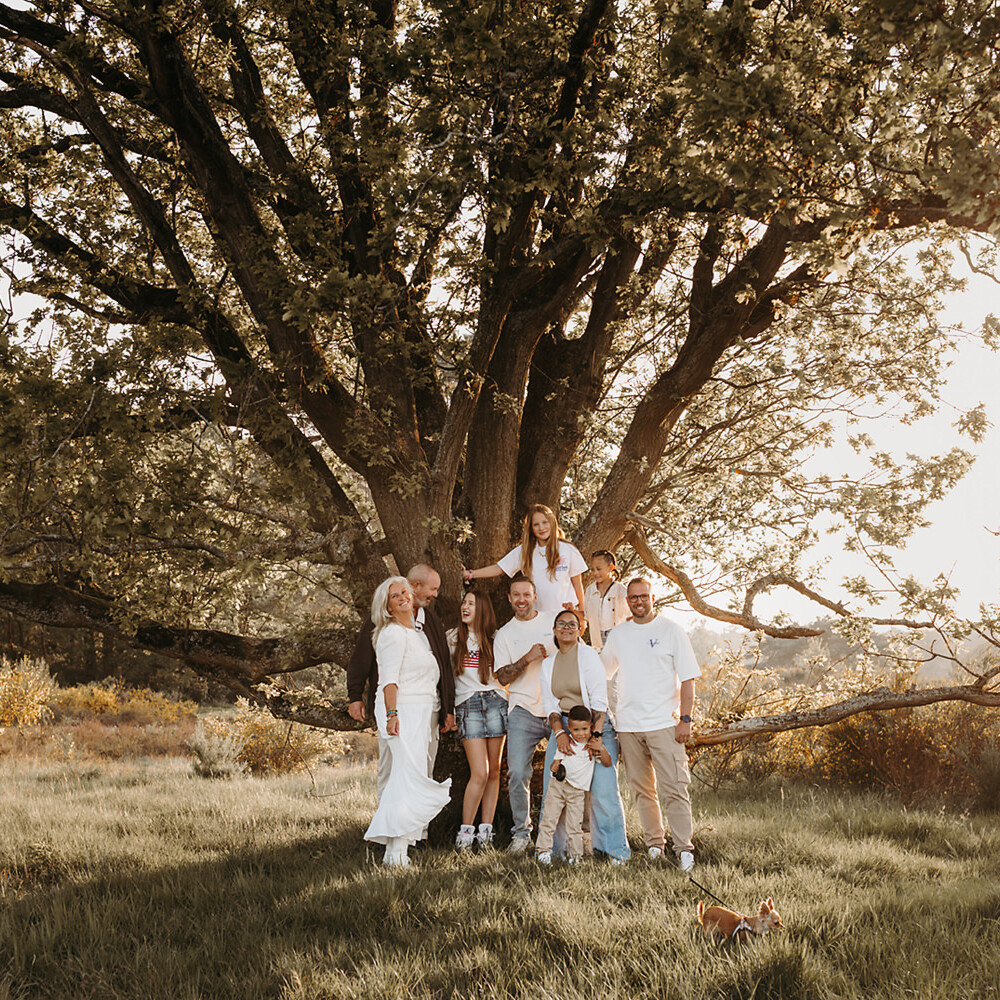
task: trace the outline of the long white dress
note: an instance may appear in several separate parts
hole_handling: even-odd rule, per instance
[[[386,741],[391,757],[390,774],[364,839],[399,849],[413,844],[424,836],[427,825],[449,801],[451,778],[439,783],[430,776],[429,746],[439,707],[437,687],[441,670],[426,640],[417,631],[392,622],[383,629],[376,644],[379,680],[375,704],[375,714],[380,736]],[[399,724],[399,736],[387,735],[384,687],[390,684],[397,684],[396,706]]]

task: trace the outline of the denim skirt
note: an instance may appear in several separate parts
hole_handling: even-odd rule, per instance
[[[491,738],[505,736],[507,728],[507,701],[495,691],[476,692],[456,707],[455,711],[459,737],[463,740]]]

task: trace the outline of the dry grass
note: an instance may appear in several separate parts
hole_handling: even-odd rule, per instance
[[[621,869],[598,863],[542,871],[532,861],[495,853],[459,856],[448,850],[422,852],[408,872],[394,875],[368,861],[361,837],[373,809],[373,767],[324,768],[309,776],[206,782],[193,778],[185,761],[101,764],[0,764],[0,792],[8,805],[0,815],[0,997],[172,1000],[179,998],[345,998],[542,998],[645,997],[711,1000],[718,998],[988,998],[996,995],[995,942],[1000,913],[1000,832],[991,820],[905,810],[881,797],[795,787],[701,794],[696,801],[697,878],[739,909],[773,895],[788,930],[738,952],[710,946],[698,935],[693,914],[700,892],[673,868],[652,865],[641,855]],[[635,844],[638,825],[630,811],[628,828]]]

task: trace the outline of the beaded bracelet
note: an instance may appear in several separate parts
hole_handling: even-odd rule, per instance
[[[388,719],[393,718],[398,716],[398,710],[387,710],[386,715]]]

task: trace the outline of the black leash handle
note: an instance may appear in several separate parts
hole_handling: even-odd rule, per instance
[[[693,877],[689,876],[689,881],[704,892],[721,905],[727,909],[731,909],[726,903],[708,889],[695,880]]]

